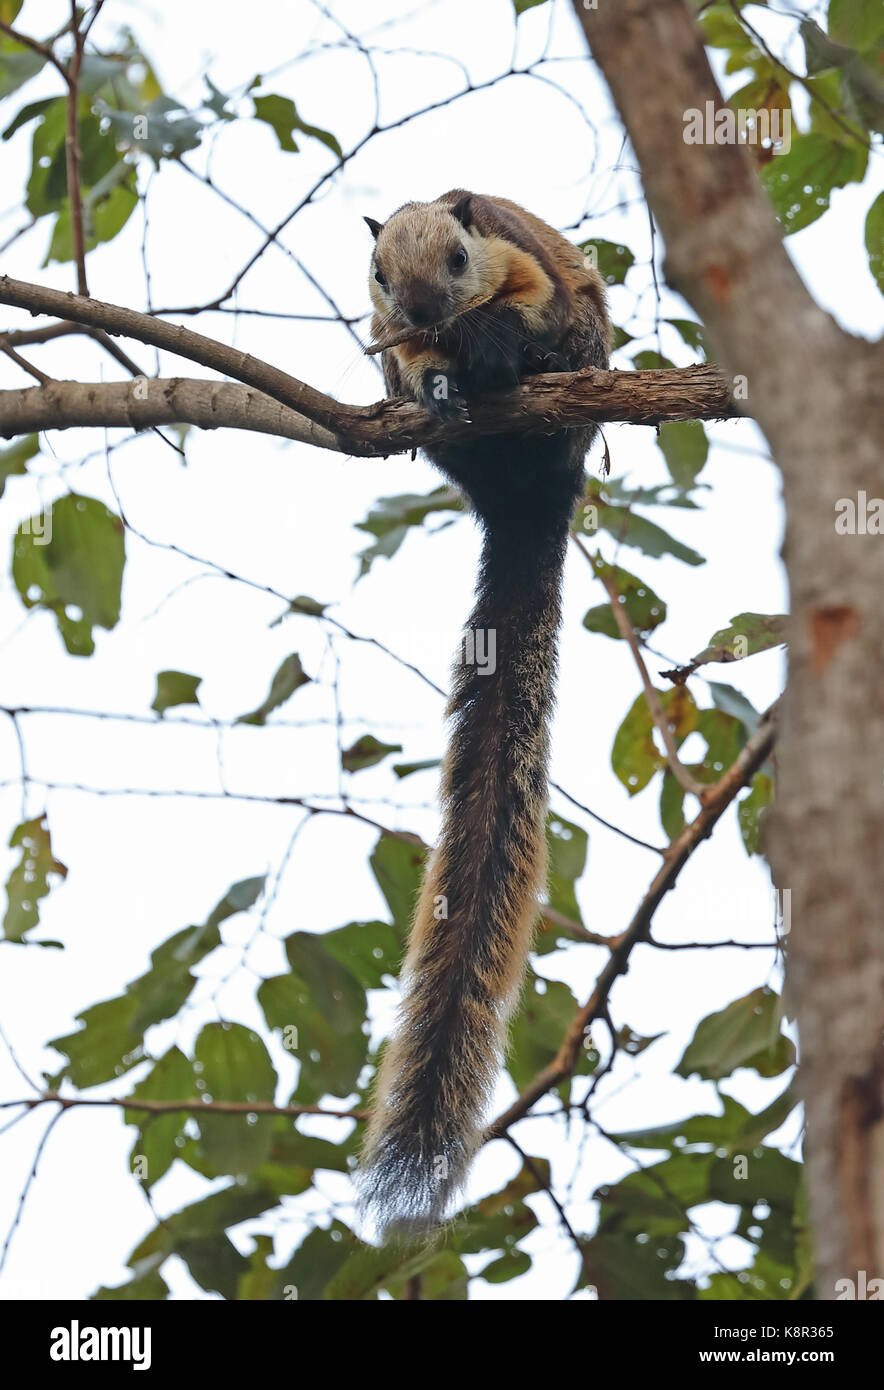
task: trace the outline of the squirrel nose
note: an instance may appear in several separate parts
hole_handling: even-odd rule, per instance
[[[444,319],[444,307],[443,296],[427,283],[413,286],[412,292],[402,306],[410,322],[416,327],[425,327]]]
[[[437,300],[419,300],[408,307],[408,316],[415,327],[421,327],[428,326],[442,318],[441,302]]]

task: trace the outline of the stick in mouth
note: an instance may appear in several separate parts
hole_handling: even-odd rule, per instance
[[[398,345],[420,335],[428,335],[444,330],[452,325],[467,312],[485,305],[493,299],[494,295],[486,295],[473,298],[455,315],[441,323],[422,328],[410,327],[402,330],[364,349],[365,355],[375,355],[387,349]]]

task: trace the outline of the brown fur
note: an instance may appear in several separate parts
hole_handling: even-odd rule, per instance
[[[561,578],[571,510],[584,485],[582,461],[593,432],[587,427],[538,439],[519,436],[480,439],[429,448],[428,455],[466,494],[485,533],[476,602],[466,630],[496,635],[496,670],[485,675],[476,664],[456,664],[448,713],[452,730],[442,778],[443,826],[420,892],[402,976],[404,995],[398,1027],[381,1063],[362,1161],[362,1194],[384,1228],[423,1228],[443,1218],[481,1141],[483,1115],[498,1074],[508,1017],[518,998],[544,882],[549,720],[553,702]],[[437,317],[419,336],[385,350],[382,358],[389,395],[407,394],[442,414],[469,397],[540,371],[607,365],[608,324],[601,281],[566,238],[510,201],[453,191],[431,204],[408,204],[378,230],[374,261],[388,283],[371,282],[376,340],[402,329],[429,304]],[[451,393],[437,405],[426,374],[440,374]],[[451,259],[462,245],[469,255],[466,266],[454,272]],[[484,294],[492,297],[485,309],[463,308]]]

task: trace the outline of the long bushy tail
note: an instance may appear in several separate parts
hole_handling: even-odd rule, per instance
[[[449,712],[453,726],[443,777],[443,825],[419,898],[402,977],[405,994],[399,1025],[381,1064],[362,1162],[362,1202],[386,1234],[421,1231],[443,1219],[481,1141],[483,1117],[499,1070],[507,1019],[518,997],[537,913],[537,897],[545,876],[545,816],[547,801],[548,724],[555,676],[561,574],[567,537],[567,516],[545,521],[535,517],[487,523],[476,605],[464,636],[467,659],[456,667]]]

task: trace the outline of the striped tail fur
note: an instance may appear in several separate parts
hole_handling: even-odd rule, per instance
[[[518,999],[545,879],[545,819],[547,803],[548,724],[553,700],[561,580],[572,495],[551,514],[486,519],[476,604],[464,639],[483,660],[494,654],[495,669],[467,660],[456,665],[448,713],[452,725],[442,784],[442,830],[421,889],[402,975],[404,994],[399,1023],[381,1064],[362,1160],[360,1182],[363,1208],[386,1236],[417,1234],[444,1220],[481,1143],[484,1119],[501,1063],[508,1017]]]

